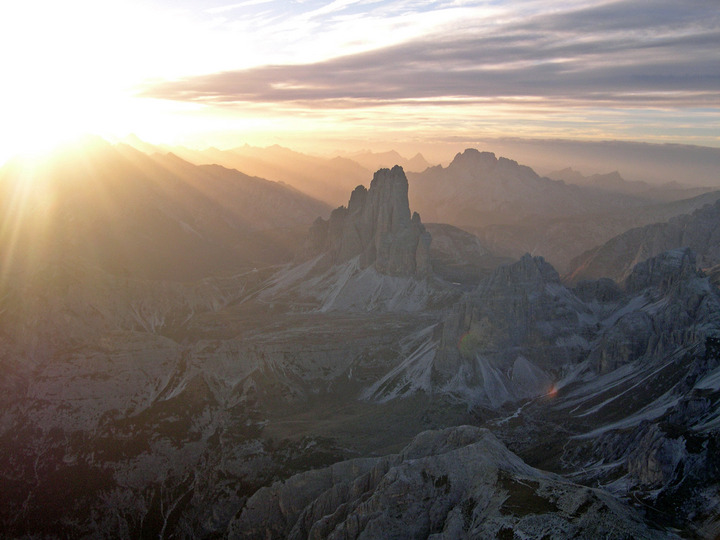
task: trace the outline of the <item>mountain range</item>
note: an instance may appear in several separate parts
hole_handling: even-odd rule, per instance
[[[716,537],[720,532],[720,466],[720,291],[707,266],[716,265],[718,206],[709,194],[667,203],[610,192],[593,200],[587,189],[542,177],[514,161],[468,149],[449,164],[407,175],[401,167],[381,168],[348,190],[335,208],[284,183],[254,177],[220,165],[195,165],[176,155],[94,141],[91,152],[65,152],[34,171],[15,161],[1,170],[0,183],[4,220],[0,281],[0,498],[0,527],[8,537],[397,538],[649,538]],[[613,212],[629,214],[628,222],[699,207],[703,201],[714,204],[613,240],[582,257],[567,279],[540,254],[508,255],[455,223],[431,222],[445,216],[510,227],[559,220],[590,227]]]
[[[285,185],[250,176],[218,165],[195,166],[172,154],[148,156],[126,145],[113,146],[98,138],[87,142],[82,150],[70,148],[53,156],[43,164],[32,167],[20,160],[7,164],[0,172],[0,202],[5,219],[15,227],[4,228],[0,247],[4,261],[12,259],[11,270],[21,272],[24,268],[47,263],[46,256],[55,261],[78,258],[116,274],[129,274],[155,278],[194,279],[248,265],[281,262],[292,256],[293,231],[306,228],[318,215],[328,215],[329,206]],[[29,177],[18,184],[15,179]]]
[[[570,281],[577,281],[590,278],[607,277],[620,281],[626,278],[636,264],[665,251],[682,247],[689,247],[698,255],[698,264],[704,268],[709,268],[720,264],[720,202],[710,205],[706,205],[690,214],[683,214],[667,221],[629,230],[602,245],[580,255],[571,262]]]

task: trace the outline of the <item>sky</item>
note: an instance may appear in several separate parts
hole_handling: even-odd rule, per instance
[[[465,1],[289,0],[143,0],[5,0],[0,3],[0,156],[42,146],[87,131],[113,139],[133,133],[153,143],[229,147],[241,144],[334,147],[391,145],[395,142],[437,143],[491,137],[554,138],[585,140],[628,140],[720,146],[720,6],[717,0],[497,0]]]

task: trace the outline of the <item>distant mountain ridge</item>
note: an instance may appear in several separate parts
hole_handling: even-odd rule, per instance
[[[671,249],[690,247],[698,255],[698,264],[703,267],[711,267],[720,264],[720,200],[711,205],[707,205],[689,214],[680,215],[667,221],[629,230],[601,245],[580,255],[571,262],[567,280],[574,283],[584,279],[596,279],[600,277],[608,277],[618,281],[624,280],[637,263]]]
[[[352,159],[366,168],[372,170],[376,170],[382,168],[391,168],[396,165],[400,166],[407,172],[421,172],[432,165],[419,153],[415,154],[412,158],[408,159],[404,157],[394,150],[384,152],[378,152],[366,151],[347,154],[346,157]]]
[[[365,151],[340,155],[330,158],[306,154],[276,144],[268,147],[245,145],[223,150],[213,147],[202,149],[195,149],[179,146],[153,145],[141,140],[132,134],[125,139],[126,143],[145,153],[164,153],[171,152],[194,164],[218,164],[247,174],[285,183],[333,206],[344,203],[346,194],[359,184],[367,185],[372,177],[373,172],[382,168],[391,168],[398,165],[409,171],[422,171],[431,166],[419,152],[409,160],[393,150],[382,152]]]
[[[682,185],[675,181],[663,184],[651,184],[641,181],[629,181],[623,178],[617,170],[609,173],[586,176],[579,172],[569,167],[564,169],[548,173],[547,176],[552,179],[561,180],[567,183],[594,188],[603,191],[642,196],[651,200],[664,201],[672,201],[691,198],[706,193],[711,192],[714,188],[704,187],[693,187]]]
[[[328,159],[305,154],[277,145],[263,148],[246,145],[226,150],[221,150],[213,147],[200,150],[183,147],[164,147],[163,152],[169,151],[196,165],[209,164],[217,164],[234,169],[246,174],[284,183],[333,207],[343,203],[346,196],[356,185],[368,183],[372,176],[372,171],[347,158],[339,157]]]
[[[540,176],[529,167],[503,157],[497,158],[494,153],[469,148],[458,154],[447,167],[436,166],[419,173],[407,174],[412,187],[411,203],[429,221],[443,222],[462,227],[479,227],[485,225],[515,223],[529,217],[556,217],[603,211],[612,208],[636,206],[642,204],[643,200],[611,193],[588,192],[585,188]]]
[[[676,182],[688,185],[720,188],[720,179],[717,172],[720,167],[720,148],[685,144],[636,142],[619,140],[589,141],[562,139],[495,138],[478,141],[473,144],[492,148],[503,155],[523,156],[523,161],[540,171],[552,171],[570,166],[577,170],[601,172],[611,170],[619,170],[624,177],[653,184]]]
[[[1,244],[5,261],[11,255],[18,268],[46,261],[44,257],[79,258],[115,274],[137,274],[146,277],[184,279],[198,278],[212,273],[234,271],[243,266],[281,262],[292,257],[294,230],[308,226],[317,215],[327,215],[330,209],[323,203],[285,185],[254,177],[216,165],[196,166],[172,154],[149,156],[126,145],[113,146],[100,138],[85,146],[53,157],[35,170],[33,182],[21,181],[26,166],[19,162],[7,164],[0,173],[1,204],[4,215],[13,220],[14,226],[4,230]],[[22,205],[17,204],[20,192],[26,198]],[[37,208],[46,206],[41,218]]]

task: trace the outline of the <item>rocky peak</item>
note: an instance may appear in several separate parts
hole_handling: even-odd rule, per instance
[[[493,273],[480,287],[483,289],[501,289],[514,288],[531,289],[542,288],[549,283],[555,283],[560,284],[560,279],[559,275],[553,266],[546,262],[542,256],[534,257],[527,253],[521,259],[512,264],[498,267]]]
[[[696,258],[694,252],[689,248],[681,248],[667,251],[655,257],[650,258],[636,265],[625,282],[625,289],[629,292],[638,292],[648,287],[657,287],[664,291],[670,288],[674,283],[693,277],[700,276],[696,266]]]
[[[476,149],[468,148],[463,153],[458,153],[448,167],[450,169],[468,169],[472,170],[479,169],[490,171],[496,167],[498,161],[494,153],[490,152],[482,152]]]
[[[311,227],[306,246],[309,256],[326,252],[329,264],[339,264],[358,256],[361,267],[374,266],[378,272],[390,275],[414,275],[420,277],[426,276],[430,271],[429,256],[430,235],[425,230],[417,213],[411,216],[408,199],[408,182],[402,167],[396,166],[391,169],[381,169],[376,172],[369,189],[359,185],[352,193],[347,207],[340,207],[333,211],[328,222],[319,218]]]

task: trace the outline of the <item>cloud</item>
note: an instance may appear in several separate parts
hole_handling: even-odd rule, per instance
[[[143,89],[143,95],[164,99],[222,104],[243,103],[301,104],[305,107],[360,107],[405,103],[421,100],[436,104],[493,100],[500,102],[516,99],[550,100],[565,104],[626,106],[631,107],[720,107],[720,64],[717,51],[720,44],[720,18],[714,1],[690,0],[681,4],[673,0],[657,0],[651,3],[624,0],[562,11],[542,12],[525,19],[510,17],[493,27],[468,24],[454,32],[432,35],[372,51],[307,64],[267,66],[205,75],[153,84]],[[328,5],[335,10],[358,2],[337,1]]]
[[[240,9],[266,4],[273,2],[273,0],[244,0],[236,3],[219,6],[214,7],[206,9],[206,12],[215,14],[219,13],[223,13]]]

